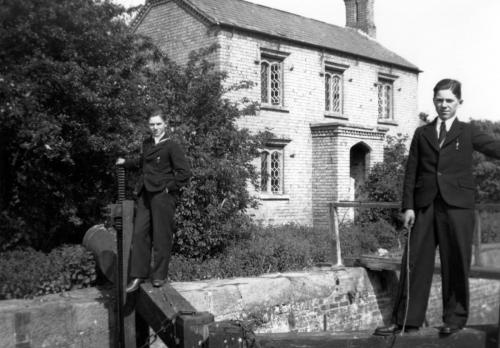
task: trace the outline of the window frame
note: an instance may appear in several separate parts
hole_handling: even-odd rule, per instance
[[[265,108],[278,109],[283,109],[285,106],[285,60],[289,55],[291,53],[265,48],[261,48],[258,62],[260,81],[260,97],[261,105]],[[273,104],[272,83],[272,66],[279,67],[279,83],[278,88],[279,98],[279,102]],[[263,100],[264,91],[263,76],[263,65],[265,64],[269,65],[266,74],[266,93],[267,101]]]
[[[325,97],[325,105],[324,112],[330,114],[339,116],[343,115],[344,99],[344,83],[343,72],[337,70],[331,69],[325,69],[324,77]],[[334,94],[333,81],[338,77],[338,110],[334,110],[335,101],[334,98]],[[330,80],[329,84],[327,81],[328,77]],[[330,89],[327,92],[327,86]]]
[[[378,76],[378,80],[376,84],[377,90],[377,117],[378,123],[396,124],[394,109],[395,103],[395,82],[398,76],[392,74],[384,73],[379,72]],[[389,88],[391,92],[387,93],[387,88]]]
[[[264,146],[260,151],[259,162],[260,167],[259,170],[259,184],[260,198],[272,200],[273,199],[288,199],[285,188],[285,146],[292,140],[288,139],[272,139],[267,141]],[[277,154],[279,159],[279,190],[273,190],[273,185],[272,181],[273,155]],[[267,154],[265,169],[267,178],[264,189],[262,182],[263,182],[263,169],[264,171],[263,158],[264,154]]]
[[[345,80],[346,78],[345,73],[349,66],[349,65],[339,63],[323,59],[322,70],[319,75],[323,77],[322,83],[323,83],[324,98],[323,101],[323,110],[325,117],[331,117],[343,119],[348,119],[345,116]],[[329,76],[338,76],[340,81],[339,82],[340,91],[339,92],[339,110],[327,109],[327,85],[326,81]],[[331,93],[328,95],[331,105],[333,105],[333,99]]]
[[[259,184],[261,193],[272,195],[284,195],[284,148],[276,147],[266,147],[260,151],[261,166],[260,171],[260,180]],[[273,190],[273,155],[278,155],[279,162],[278,175],[278,190]],[[266,178],[265,189],[263,186],[264,175],[263,174],[263,155],[267,153],[266,163]]]

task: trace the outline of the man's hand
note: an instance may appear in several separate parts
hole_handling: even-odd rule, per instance
[[[119,166],[124,165],[125,161],[125,159],[120,157],[121,158],[118,158],[115,164],[115,165]]]
[[[410,229],[412,228],[415,221],[415,213],[413,209],[407,209],[403,214],[403,223],[405,228]]]

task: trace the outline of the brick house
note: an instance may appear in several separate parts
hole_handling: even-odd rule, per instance
[[[267,129],[276,135],[277,139],[270,139],[256,164],[262,169],[261,189],[256,193],[262,202],[260,208],[253,212],[256,220],[276,224],[293,221],[302,224],[319,226],[327,223],[327,201],[356,199],[356,189],[363,181],[370,167],[383,159],[383,145],[386,134],[411,134],[419,124],[417,113],[417,89],[419,68],[382,46],[375,40],[376,30],[373,20],[373,0],[344,0],[346,8],[346,27],[341,27],[242,0],[149,0],[132,23],[136,32],[149,36],[173,59],[180,63],[186,62],[190,51],[214,44],[220,46],[212,58],[218,68],[228,73],[228,84],[250,79],[255,85],[249,89],[230,92],[229,97],[236,101],[244,97],[261,103],[256,116],[249,116],[239,120],[239,126],[255,131]]]

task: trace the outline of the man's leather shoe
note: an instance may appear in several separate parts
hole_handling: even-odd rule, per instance
[[[398,334],[403,330],[403,326],[401,325],[396,324],[392,324],[390,325],[376,328],[374,335],[381,336],[388,336]],[[418,332],[419,328],[415,326],[408,326],[408,325],[404,327],[404,332],[408,334],[414,333]]]
[[[143,279],[139,278],[133,278],[126,288],[126,293],[130,293],[138,290],[140,285],[143,281]]]
[[[163,286],[166,282],[166,280],[164,279],[154,279],[152,282],[153,287],[159,287]]]
[[[449,335],[457,332],[461,330],[462,328],[462,327],[457,325],[451,324],[444,324],[439,330],[439,334],[445,335]]]
[[[387,326],[377,327],[375,330],[374,335],[381,336],[387,336],[394,335],[400,332],[401,332],[402,327],[400,325],[396,324],[391,324]]]

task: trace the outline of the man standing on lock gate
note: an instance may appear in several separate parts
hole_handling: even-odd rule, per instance
[[[482,132],[473,125],[458,120],[456,113],[462,103],[461,86],[460,82],[452,79],[443,79],[437,83],[434,89],[433,101],[438,117],[432,122],[417,129],[411,143],[404,180],[402,206],[404,225],[411,232],[402,262],[399,285],[390,325],[377,328],[374,334],[384,336],[404,332],[417,331],[424,321],[433,276],[436,246],[439,246],[442,279],[443,325],[439,330],[440,334],[449,335],[462,329],[467,322],[469,311],[469,274],[471,259],[474,222],[475,182],[472,173],[472,154],[474,150],[495,158],[500,158],[500,141]]]
[[[173,241],[175,210],[180,188],[186,185],[191,175],[190,166],[181,147],[169,137],[166,118],[160,108],[154,108],[148,119],[148,123],[151,135],[145,139],[142,145],[142,153],[140,158],[130,159],[118,158],[116,164],[128,168],[141,166],[142,172],[136,187],[136,192],[138,196],[132,241],[132,249],[130,257],[130,281],[126,289],[127,293],[135,292],[139,287],[149,276],[154,287],[160,287],[166,282]],[[151,258],[153,258],[153,263],[151,266]]]

